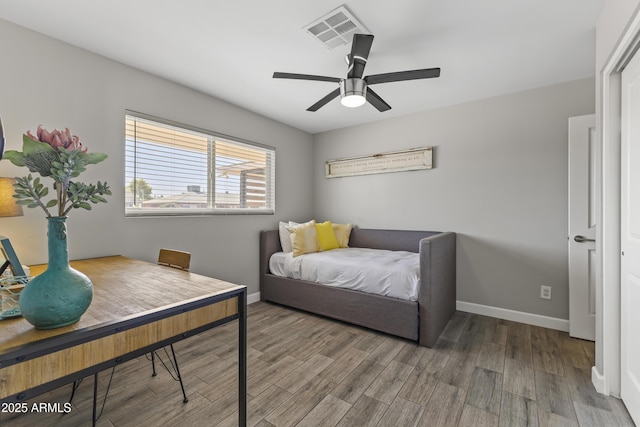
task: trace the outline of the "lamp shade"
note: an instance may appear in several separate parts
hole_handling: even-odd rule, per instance
[[[13,188],[14,178],[0,178],[0,217],[7,217],[22,216],[23,214],[22,207],[14,202],[17,200],[13,197],[14,191],[14,186]]]

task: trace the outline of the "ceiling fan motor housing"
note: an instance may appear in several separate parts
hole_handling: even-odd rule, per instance
[[[362,78],[348,78],[340,81],[340,91],[342,104],[348,106],[361,106],[366,100],[366,96],[367,84]],[[353,104],[350,102],[353,101]]]

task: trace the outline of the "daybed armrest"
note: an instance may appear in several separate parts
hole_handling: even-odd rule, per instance
[[[269,267],[269,261],[272,254],[283,250],[282,249],[280,244],[279,231],[277,230],[271,230],[267,231],[260,231],[259,246],[259,266],[260,268],[259,281],[261,292],[261,300],[264,300],[264,292],[261,291],[264,289],[265,276],[270,272]]]
[[[428,347],[433,347],[437,341],[441,333],[456,310],[456,234],[452,232],[445,232],[420,240],[420,276],[421,280],[419,295],[419,344]]]
[[[279,231],[277,230],[260,231],[260,260],[259,258],[260,266],[260,272],[261,280],[263,275],[269,273],[269,262],[271,255],[277,252],[283,251],[280,244]]]

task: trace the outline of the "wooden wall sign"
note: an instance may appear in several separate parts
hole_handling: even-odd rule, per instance
[[[413,149],[383,153],[360,157],[346,158],[327,161],[325,165],[326,178],[331,178],[351,176],[384,173],[428,169],[432,169],[432,147],[422,147]]]

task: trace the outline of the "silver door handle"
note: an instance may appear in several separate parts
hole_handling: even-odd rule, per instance
[[[585,238],[585,237],[580,235],[577,235],[574,237],[574,241],[579,243],[590,242],[594,242],[597,240],[593,239]]]

